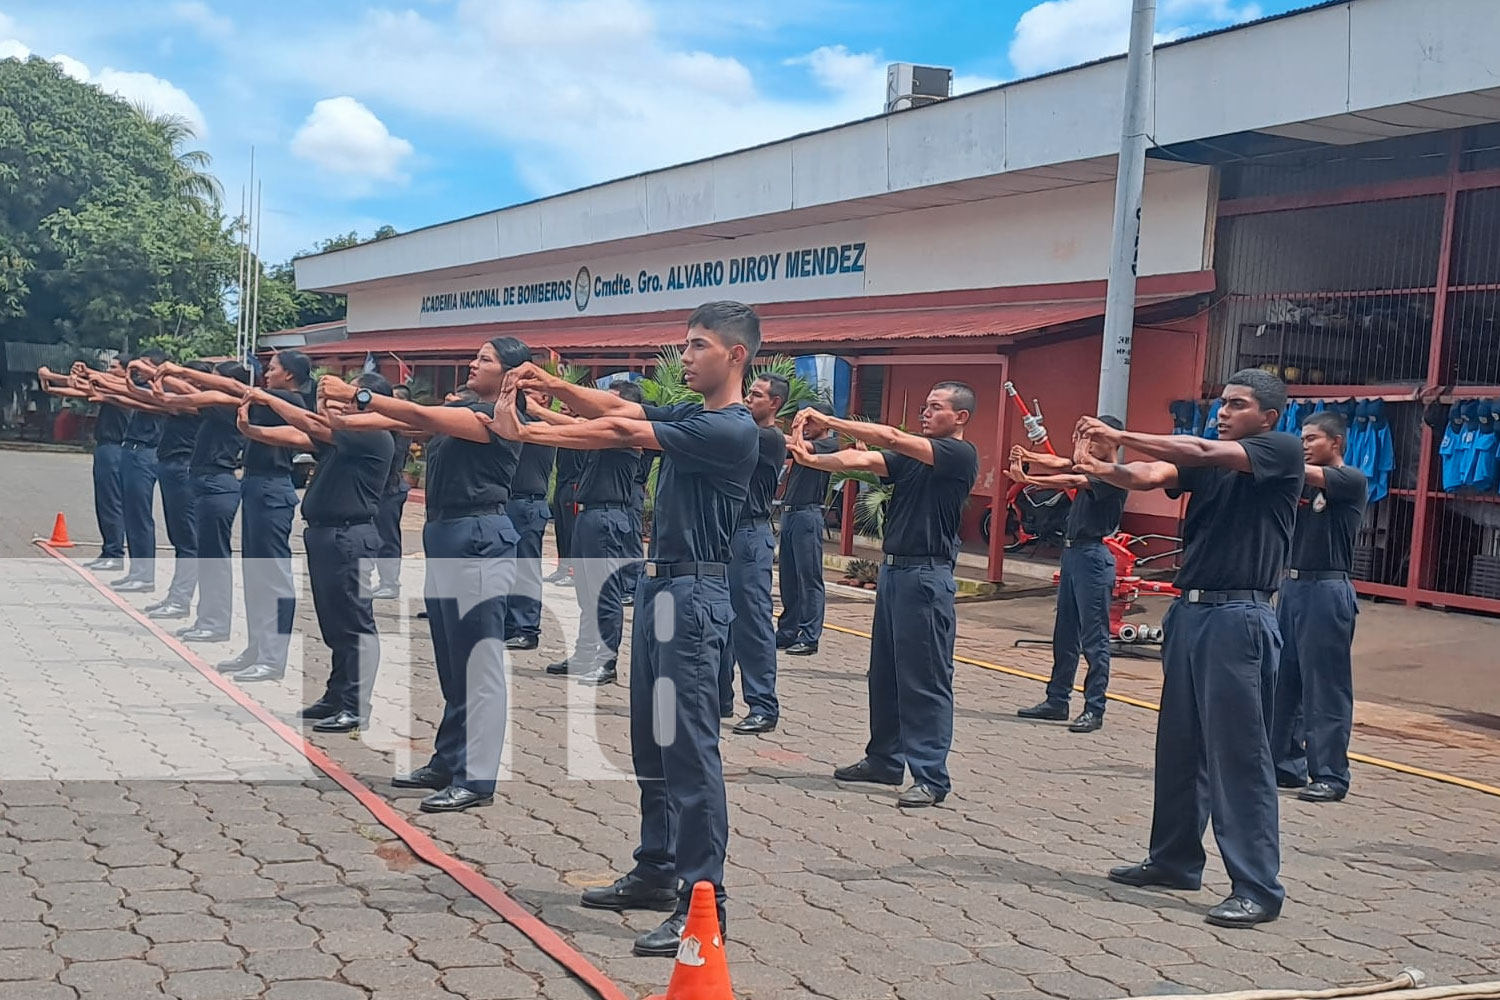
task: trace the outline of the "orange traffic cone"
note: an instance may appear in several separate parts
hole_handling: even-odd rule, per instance
[[[56,515],[52,536],[48,541],[49,546],[56,548],[69,548],[74,547],[74,543],[69,539],[64,514],[60,512]]]
[[[699,881],[694,887],[687,919],[667,992],[648,1000],[734,1000],[718,919],[715,889],[709,881]]]

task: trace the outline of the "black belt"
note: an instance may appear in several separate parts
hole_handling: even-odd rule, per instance
[[[627,510],[632,509],[632,504],[619,502],[590,502],[576,501],[579,511],[588,510]]]
[[[430,507],[427,511],[427,521],[433,521],[451,520],[465,517],[480,516],[505,513],[505,507],[503,503],[464,506],[434,509]]]
[[[511,496],[510,500],[538,501],[547,499],[546,494],[516,494]]]
[[[727,564],[719,562],[688,562],[671,564],[649,561],[645,563],[644,570],[646,577],[655,579],[694,576],[716,578],[727,578]]]
[[[951,568],[953,560],[947,557],[931,556],[916,556],[894,555],[886,554],[882,560],[883,565],[899,568],[921,567],[944,568]]]
[[[1195,590],[1184,591],[1182,596],[1188,603],[1199,604],[1223,604],[1239,602],[1270,603],[1272,596],[1272,591],[1250,590]]]
[[[373,523],[373,516],[360,517],[340,520],[304,520],[307,526],[313,528],[340,528]]]
[[[1326,570],[1310,570],[1288,569],[1287,574],[1288,578],[1301,581],[1347,580],[1349,575],[1346,571]]]
[[[817,511],[821,512],[826,508],[821,504],[800,504],[802,505],[784,506],[783,510],[784,513],[807,511]]]
[[[1102,544],[1102,538],[1097,538],[1090,537],[1086,538],[1064,538],[1062,547],[1067,548],[1077,547],[1090,544]]]

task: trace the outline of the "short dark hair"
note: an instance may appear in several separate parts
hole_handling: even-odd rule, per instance
[[[1336,410],[1323,410],[1309,415],[1301,421],[1303,427],[1313,426],[1318,428],[1330,438],[1343,441],[1347,438],[1348,424],[1346,418]]]
[[[275,352],[274,358],[283,370],[293,377],[299,386],[304,385],[310,381],[312,366],[309,357],[302,352],[288,349]]]
[[[247,385],[251,384],[251,374],[245,366],[235,361],[223,361],[214,366],[214,373],[240,382]]]
[[[933,386],[933,390],[944,390],[950,393],[952,404],[955,410],[967,411],[972,415],[976,408],[976,396],[972,387],[966,383],[959,381],[942,381]]]
[[[779,399],[784,406],[790,394],[790,387],[789,380],[781,374],[773,372],[765,372],[756,375],[753,381],[765,381],[768,385],[769,395],[774,399]]]
[[[112,358],[105,361],[103,366],[107,369],[110,363],[117,361],[123,367],[128,367],[133,357],[127,352],[119,352]]]
[[[634,381],[622,378],[611,385],[609,390],[625,401],[639,404],[644,402],[644,396],[641,387]]]
[[[167,355],[165,351],[157,346],[146,350],[140,353],[139,357],[149,362],[153,365],[159,365],[167,360]]]
[[[405,392],[408,399],[411,395],[411,387],[405,383],[392,386],[392,394],[394,395],[398,392]]]
[[[1287,398],[1286,384],[1277,376],[1263,369],[1257,368],[1248,368],[1235,372],[1225,384],[1248,387],[1261,410],[1274,410],[1279,413],[1285,413]]]
[[[209,373],[213,372],[213,366],[209,363],[200,359],[186,361],[183,365],[187,369],[204,373]]]
[[[374,394],[389,396],[393,395],[391,383],[382,374],[371,372],[359,374],[354,380],[354,384],[359,387],[367,389]]]
[[[532,361],[532,352],[526,344],[517,338],[508,336],[490,339],[489,343],[495,351],[502,365],[507,369],[515,368]]]
[[[742,303],[728,300],[705,303],[694,310],[687,322],[688,329],[699,328],[712,332],[727,345],[743,345],[747,351],[747,362],[759,353],[761,342],[760,320],[753,309]]]
[[[1113,429],[1118,430],[1125,430],[1123,422],[1117,417],[1110,415],[1102,415],[1098,417],[1100,422]]]

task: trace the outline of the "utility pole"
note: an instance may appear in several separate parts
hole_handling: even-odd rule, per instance
[[[1126,419],[1130,377],[1145,158],[1148,142],[1147,127],[1152,93],[1154,28],[1157,0],[1133,0],[1130,41],[1127,63],[1122,136],[1118,165],[1111,259],[1107,289],[1097,414]]]

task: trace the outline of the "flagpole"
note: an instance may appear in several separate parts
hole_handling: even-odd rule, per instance
[[[263,183],[257,181],[255,214],[254,289],[252,299],[253,304],[252,315],[252,326],[249,343],[249,353],[253,354],[258,342],[258,322],[259,288],[260,274],[262,269],[260,257],[261,215],[263,207]]]

